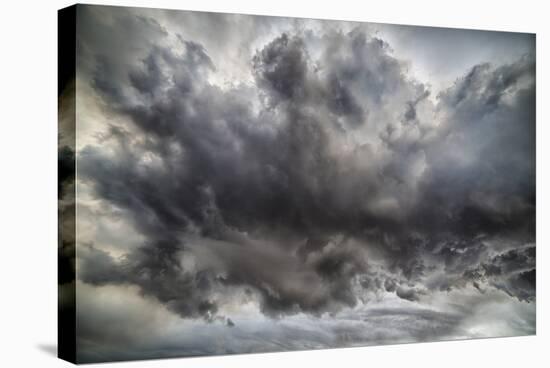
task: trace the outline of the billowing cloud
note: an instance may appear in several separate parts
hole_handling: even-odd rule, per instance
[[[212,43],[211,34],[200,35],[200,24],[193,27],[194,39],[185,38],[165,12],[121,11],[83,7],[79,32],[81,94],[102,119],[94,138],[78,150],[78,184],[87,198],[81,202],[83,223],[92,221],[95,212],[122,222],[138,234],[131,243],[121,234],[90,236],[78,246],[78,277],[81,283],[98,288],[134,288],[142,297],[185,320],[202,321],[243,335],[240,323],[248,323],[232,315],[238,303],[256,305],[261,321],[301,321],[347,315],[367,307],[366,324],[379,318],[411,327],[403,339],[386,332],[364,338],[359,331],[348,331],[339,344],[333,340],[345,323],[329,328],[333,334],[314,346],[341,346],[370,343],[473,337],[465,324],[483,309],[446,312],[433,306],[446,296],[466,293],[482,304],[505,299],[519,311],[535,300],[535,71],[534,54],[528,54],[509,64],[484,63],[470,67],[456,82],[434,95],[429,84],[413,78],[387,42],[360,24],[351,29],[326,22],[260,20],[246,26],[266,30],[249,49],[225,64],[204,45]],[[220,17],[232,39],[238,39],[231,16],[198,14],[205,19]],[[372,308],[390,297],[400,308]],[[219,82],[244,73],[246,77],[229,84]],[[311,334],[303,341],[317,341],[319,335]]]

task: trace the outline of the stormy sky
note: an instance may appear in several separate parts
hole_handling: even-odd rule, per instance
[[[77,354],[80,362],[339,347],[534,334],[535,322],[535,35],[302,19],[79,5],[77,11],[76,135],[77,245]]]

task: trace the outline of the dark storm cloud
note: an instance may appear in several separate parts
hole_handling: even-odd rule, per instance
[[[528,246],[523,248],[513,249],[488,259],[480,264],[477,268],[468,270],[464,272],[464,278],[469,281],[479,284],[484,281],[514,297],[522,301],[535,301],[536,274],[535,269],[535,246]]]
[[[81,246],[78,251],[83,253],[81,256],[85,261],[80,264],[79,272],[80,278],[88,283],[95,285],[117,284],[122,285],[138,285],[141,292],[145,295],[154,297],[168,308],[184,318],[203,317],[208,320],[212,320],[217,310],[217,305],[208,298],[208,293],[211,281],[210,274],[202,272],[190,273],[183,269],[178,261],[177,253],[171,252],[157,243],[155,246],[144,247],[117,261],[113,259],[105,252],[90,246]]]
[[[425,220],[441,222],[451,228],[455,233],[470,236],[482,234],[516,233],[523,230],[523,235],[527,241],[534,241],[535,172],[534,163],[534,59],[526,56],[515,64],[494,68],[487,65],[476,66],[452,87],[441,94],[439,108],[446,112],[447,119],[438,140],[425,147],[429,166],[424,184],[424,198],[429,206],[421,218]],[[436,219],[430,215],[447,214]],[[434,211],[433,207],[439,207],[441,211]]]
[[[97,53],[89,78],[96,92],[115,115],[130,119],[131,126],[112,125],[110,133],[102,138],[113,146],[114,152],[90,145],[79,151],[79,179],[93,187],[96,195],[124,211],[147,242],[116,261],[108,253],[91,247],[80,255],[80,279],[91,284],[132,284],[183,317],[214,317],[231,287],[245,287],[260,298],[261,310],[270,317],[303,312],[317,315],[355,306],[365,290],[395,292],[400,299],[419,301],[430,291],[464,287],[470,282],[484,282],[522,300],[532,300],[534,285],[529,256],[496,255],[488,241],[505,236],[515,249],[534,240],[534,58],[529,55],[512,64],[498,67],[480,64],[439,95],[436,107],[429,99],[428,86],[409,79],[402,64],[392,56],[388,44],[357,29],[348,33],[329,31],[323,34],[300,33],[279,35],[259,49],[249,64],[256,85],[220,88],[208,79],[218,71],[204,45],[176,36],[177,43],[169,46],[144,41],[145,54],[128,62]],[[465,271],[485,267],[506,273],[506,277],[473,277]],[[158,38],[164,34],[160,25],[146,21]],[[445,271],[447,277],[435,281],[427,279],[435,271]],[[93,52],[92,42],[83,37],[83,49]],[[387,272],[377,274],[370,265],[382,266]],[[121,27],[115,33],[126,34]]]
[[[406,110],[404,114],[404,118],[406,122],[416,121],[417,117],[416,108],[417,104],[431,95],[429,90],[425,90],[422,94],[412,101],[409,101],[407,104]]]
[[[308,85],[304,83],[306,80],[309,69],[307,63],[307,55],[304,48],[303,40],[298,37],[293,37],[289,38],[288,34],[283,34],[270,43],[253,58],[253,65],[258,77],[260,86],[264,86],[275,91],[275,96],[285,100],[297,100],[297,103],[306,96]]]

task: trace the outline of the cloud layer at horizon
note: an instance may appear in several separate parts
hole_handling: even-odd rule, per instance
[[[489,41],[507,39],[503,33],[434,29],[346,22],[79,5],[77,37],[77,252],[79,360],[83,362],[175,356],[271,351],[531,334],[535,331],[535,77],[534,35],[508,34],[509,41],[494,42],[499,60],[489,60],[462,67],[455,62],[453,81],[417,79],[414,56],[404,61],[383,36],[396,41],[429,34],[433,50],[444,51],[447,35],[462,39],[464,49],[475,54],[472,32]],[[421,70],[444,63],[448,55],[431,53],[439,61],[420,66]]]

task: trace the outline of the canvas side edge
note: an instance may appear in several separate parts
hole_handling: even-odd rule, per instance
[[[76,4],[58,11],[58,357],[72,363],[76,363],[76,292],[75,273],[76,215],[75,200],[75,132],[76,110],[75,101],[76,49]]]

